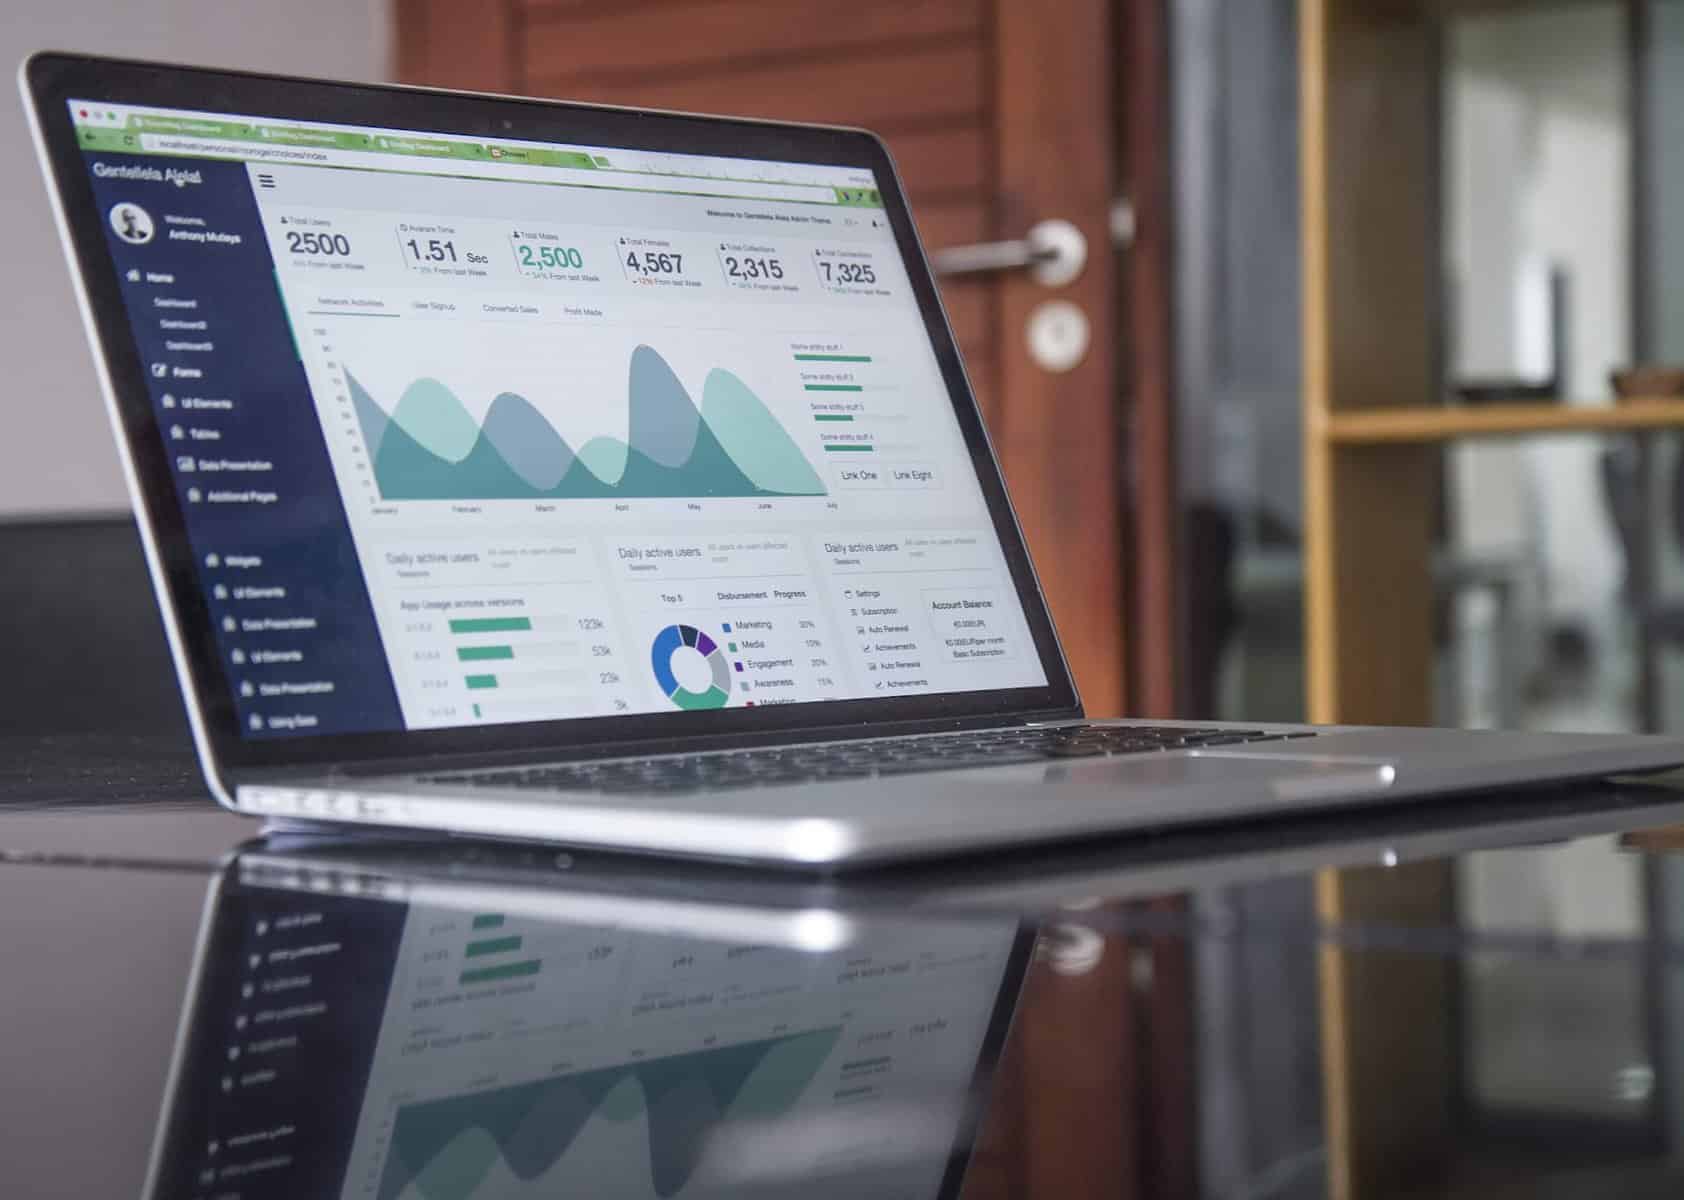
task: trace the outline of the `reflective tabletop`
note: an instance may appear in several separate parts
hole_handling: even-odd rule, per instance
[[[1664,778],[1133,838],[824,878],[508,845],[339,836],[328,830],[267,830],[211,807],[179,748],[142,739],[0,739],[0,1193],[8,1197],[371,1198],[828,1196],[935,1197],[1663,1196],[1684,1191],[1684,784]]]

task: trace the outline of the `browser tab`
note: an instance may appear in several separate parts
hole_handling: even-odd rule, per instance
[[[173,112],[72,102],[72,116],[84,149],[148,154],[305,163],[361,169],[460,174],[466,164],[477,164],[476,175],[568,185],[586,183],[597,188],[864,207],[882,206],[868,172],[822,165],[749,162],[706,156],[594,147],[572,147],[507,139],[491,142],[430,136],[413,132],[306,122],[229,119],[223,114]]]
[[[373,144],[376,149],[400,153],[424,155],[435,157],[457,157],[459,143],[442,140],[381,135],[374,139]]]
[[[239,135],[235,134],[209,136],[255,136],[263,141],[297,145],[312,145],[335,148],[364,149],[371,143],[368,135],[352,135],[324,129],[266,124],[256,127],[254,134]]]
[[[129,129],[144,132],[173,133],[204,137],[229,138],[249,138],[255,133],[252,125],[215,120],[154,115],[153,114],[130,114],[127,124]]]

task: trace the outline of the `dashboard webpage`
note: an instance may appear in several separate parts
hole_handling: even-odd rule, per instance
[[[244,734],[256,737],[435,727],[1041,686],[1047,682],[870,170],[461,137],[71,101],[71,108]]]
[[[693,921],[623,899],[473,886],[338,878],[277,860],[240,864],[241,883],[218,902],[221,936],[190,1026],[150,1195],[458,1200],[573,1195],[676,1198],[790,1195],[934,1200],[974,1098],[971,1090],[997,1008],[1013,1001],[1015,923],[871,918],[813,910],[699,909]]]

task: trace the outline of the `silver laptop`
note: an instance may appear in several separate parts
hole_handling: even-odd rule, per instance
[[[221,804],[248,814],[826,868],[1155,827],[1652,769],[1684,762],[1684,740],[1085,720],[888,152],[867,132],[450,93],[329,83],[43,53],[25,63],[21,81],[104,383],[207,781]]]

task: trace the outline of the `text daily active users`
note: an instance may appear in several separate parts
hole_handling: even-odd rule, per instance
[[[468,142],[412,132],[72,103],[138,343],[152,364],[153,404],[219,637],[220,667],[248,736],[453,726],[1042,686],[1046,681],[943,379],[869,170],[517,142]]]

